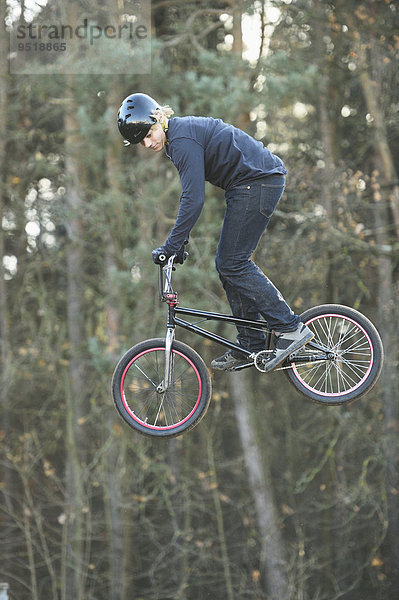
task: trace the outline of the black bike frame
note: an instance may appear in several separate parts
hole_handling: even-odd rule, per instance
[[[174,328],[178,326],[219,344],[227,348],[238,351],[247,357],[254,357],[253,351],[247,350],[226,338],[218,335],[200,327],[196,324],[180,318],[178,315],[184,315],[199,318],[202,320],[223,322],[258,330],[264,330],[266,334],[265,350],[267,351],[271,349],[272,332],[269,328],[267,322],[262,320],[256,321],[239,318],[229,315],[182,307],[178,306],[178,293],[173,291],[171,284],[171,276],[173,268],[173,261],[174,257],[171,257],[166,266],[160,268],[160,300],[168,304],[168,320],[167,327],[168,331],[167,338],[171,341],[174,335]],[[311,340],[308,345],[323,354],[301,356],[295,355],[292,359],[293,362],[321,360],[329,359],[326,353],[327,349]],[[251,362],[235,367],[235,370],[254,366]],[[164,285],[164,273],[166,282]]]
[[[169,316],[168,320],[170,324],[177,325],[212,341],[220,344],[229,349],[234,349],[247,356],[251,356],[254,352],[246,350],[237,344],[223,337],[199,327],[195,324],[180,318],[178,315],[185,315],[200,318],[204,320],[223,322],[254,329],[264,329],[266,333],[266,349],[270,348],[271,337],[272,333],[268,328],[267,322],[261,321],[255,321],[238,318],[223,314],[204,311],[194,309],[175,306],[169,304]]]

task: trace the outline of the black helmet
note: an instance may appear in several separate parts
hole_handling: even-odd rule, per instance
[[[120,107],[118,113],[118,127],[121,134],[129,143],[136,144],[142,141],[147,134],[152,125],[157,122],[156,118],[152,114],[155,109],[159,108],[159,104],[154,99],[147,95],[142,93],[135,93],[125,98]]]

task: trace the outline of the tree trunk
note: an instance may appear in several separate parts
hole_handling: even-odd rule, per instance
[[[242,25],[242,11],[238,3],[235,3],[235,6],[233,8],[233,47],[232,47],[234,54],[235,52],[240,60],[242,57],[243,48]]]
[[[272,484],[269,467],[262,458],[256,439],[255,428],[250,412],[249,389],[246,373],[242,372],[233,374],[229,380],[231,396],[233,400],[238,429],[248,472],[249,481],[255,504],[261,547],[261,566],[264,570],[265,582],[265,587],[268,597],[272,600],[288,600],[289,594],[284,548],[284,544],[279,525],[279,520],[272,493]]]
[[[397,590],[399,585],[399,506],[397,484],[397,476],[398,462],[397,451],[398,447],[397,438],[399,426],[399,418],[397,406],[398,383],[397,370],[397,358],[398,354],[397,341],[397,316],[395,293],[393,282],[393,270],[392,257],[381,255],[378,259],[378,323],[384,346],[385,362],[381,377],[381,386],[383,399],[385,423],[386,481],[389,525],[387,531],[388,553],[392,562],[392,573],[396,573],[394,584]],[[380,247],[389,246],[386,233],[389,229],[389,220],[387,212],[386,203],[381,201],[381,196],[379,192],[379,184],[374,182],[374,193],[376,208],[376,220],[377,240]]]
[[[7,293],[3,260],[5,249],[4,228],[0,226],[0,352],[1,362],[0,385],[0,405],[1,417],[0,428],[3,438],[2,446],[6,446],[10,438],[9,423],[9,396],[8,392],[10,379],[10,352],[9,341]],[[7,40],[8,34],[5,28],[6,2],[0,2],[0,225],[4,214],[4,205],[6,189],[5,182],[5,165],[7,134],[7,102],[9,81],[7,56],[8,48]],[[2,526],[2,541],[0,546],[4,571],[11,572],[10,564],[12,553],[11,549],[13,544],[12,525],[8,516]],[[12,502],[12,473],[8,466],[5,456],[1,463],[0,481],[2,481],[2,490],[8,515],[13,515]]]
[[[248,73],[243,70],[242,64],[243,44],[242,21],[242,16],[243,12],[239,2],[235,2],[233,9],[233,45],[232,49],[237,61],[237,65],[238,73],[242,80],[242,86],[244,87],[248,85],[249,80]],[[236,121],[236,126],[246,131],[250,122],[248,107],[242,104],[239,108],[239,114]]]
[[[379,100],[382,96],[378,70],[379,59],[373,40],[370,44],[371,65],[375,64],[374,75],[370,76],[365,54],[364,48],[359,48],[361,71],[360,79],[368,111],[373,119],[374,146],[376,151],[375,162],[377,169],[373,172],[372,186],[376,208],[376,226],[378,247],[381,251],[378,261],[378,298],[379,322],[385,353],[385,364],[382,374],[382,390],[384,405],[386,436],[386,465],[388,513],[389,523],[387,538],[392,565],[392,576],[395,589],[399,589],[399,497],[397,487],[398,460],[397,453],[397,434],[399,427],[399,415],[397,404],[398,377],[397,373],[398,347],[398,317],[396,307],[396,291],[398,284],[395,273],[392,252],[392,239],[390,235],[392,220],[394,224],[394,235],[397,241],[399,237],[399,190],[393,157],[389,147],[383,112]],[[392,216],[390,219],[388,207]]]
[[[393,157],[388,142],[388,137],[385,125],[384,115],[381,106],[380,99],[383,94],[378,77],[378,72],[372,78],[369,73],[364,47],[360,46],[358,52],[361,72],[360,77],[363,93],[366,103],[367,109],[373,120],[373,131],[375,143],[375,148],[384,183],[386,189],[391,190],[388,194],[388,199],[392,215],[397,240],[399,240],[399,191],[398,178]],[[378,70],[378,56],[372,56],[376,52],[374,41],[370,42],[370,52],[373,60],[376,64],[375,72]]]
[[[131,584],[125,577],[125,562],[124,557],[127,540],[131,532],[131,526],[125,521],[123,508],[128,502],[124,497],[124,491],[126,487],[126,469],[125,465],[126,453],[126,444],[115,428],[116,413],[111,405],[106,420],[106,434],[112,441],[104,457],[105,503],[107,517],[108,533],[107,537],[109,557],[109,600],[119,600],[131,598],[133,591]],[[107,353],[111,361],[115,364],[118,358],[120,329],[119,299],[114,279],[117,268],[115,260],[117,250],[109,229],[106,234],[105,278],[107,294],[105,300]],[[109,140],[106,153],[106,166],[108,186],[111,195],[120,189],[119,174],[121,162],[120,150],[122,139],[117,131],[116,120],[116,111],[121,98],[119,80],[116,78],[108,96],[107,121]],[[114,210],[119,210],[116,202]]]
[[[321,179],[321,200],[325,213],[327,227],[324,233],[326,238],[323,244],[326,250],[326,265],[327,269],[325,281],[325,302],[336,302],[336,274],[335,263],[336,251],[331,250],[331,236],[334,236],[333,228],[334,224],[334,209],[333,186],[335,175],[335,168],[332,126],[329,113],[329,107],[331,103],[331,95],[330,76],[327,72],[323,38],[326,34],[325,28],[326,18],[319,0],[314,0],[314,34],[316,54],[316,58],[320,72],[318,90],[319,134],[322,145],[324,164],[323,168],[319,171]]]
[[[232,580],[226,535],[224,524],[222,505],[220,498],[220,493],[214,449],[214,440],[217,439],[216,429],[218,421],[217,416],[220,410],[220,403],[218,403],[215,408],[214,418],[207,433],[206,440],[208,460],[209,471],[211,479],[211,486],[218,536],[223,568],[225,586],[224,597],[228,600],[234,600],[235,598]]]
[[[399,189],[396,171],[392,154],[390,150],[384,120],[381,109],[378,103],[378,99],[380,95],[377,82],[372,80],[366,70],[363,70],[360,76],[360,79],[368,110],[373,119],[374,138],[376,143],[376,149],[385,185],[391,191],[388,196],[390,206],[397,239],[399,239]]]
[[[85,435],[84,430],[86,395],[84,375],[84,349],[85,339],[83,289],[83,226],[82,222],[83,206],[81,178],[79,158],[82,147],[76,116],[76,107],[73,102],[74,92],[73,78],[69,83],[66,97],[72,100],[65,121],[66,143],[65,169],[68,183],[67,194],[68,219],[67,223],[68,241],[66,250],[67,270],[67,321],[70,352],[69,369],[69,379],[66,385],[66,512],[64,559],[64,588],[62,594],[63,600],[75,599],[83,600],[85,571],[84,566],[84,488],[83,475]]]

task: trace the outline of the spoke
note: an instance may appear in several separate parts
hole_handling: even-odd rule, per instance
[[[329,365],[327,364],[322,367],[319,365],[315,365],[312,369],[308,370],[304,373],[301,376],[311,388],[312,387],[316,389],[323,377],[324,372],[328,369]],[[315,383],[312,382],[317,378]]]
[[[358,335],[359,334],[359,330],[358,329],[353,327],[352,329],[348,331],[345,335],[340,337],[335,347],[335,348],[339,348],[339,349],[343,347],[344,343],[347,344],[353,337]]]
[[[353,371],[353,373],[358,375],[360,376],[364,375],[367,371],[369,367],[370,361],[363,361],[363,363],[362,363],[358,361],[349,361],[343,357],[342,361],[349,370]]]
[[[345,372],[335,361],[333,365],[337,375],[337,380],[342,381],[345,390],[349,389],[357,385],[358,381],[359,380],[354,380],[350,375],[350,374]]]
[[[300,363],[293,366],[294,371],[307,387],[326,395],[342,395],[359,385],[368,372],[372,358],[372,352],[369,341],[360,327],[349,319],[339,317],[328,316],[315,319],[310,325],[316,335],[313,341],[325,347],[336,356],[335,360],[311,363]],[[308,354],[312,352],[311,348],[307,348],[303,351]]]
[[[370,348],[368,343],[366,340],[363,344],[359,345],[354,344],[350,346],[343,349],[342,350],[342,354],[352,353],[355,354],[360,354],[366,356],[371,356]]]
[[[157,383],[156,385],[153,380],[143,371],[135,361],[134,366],[154,387],[155,388],[157,387]]]
[[[333,342],[335,335],[338,323],[336,319],[333,319],[333,317],[329,317],[327,325],[328,335],[328,343],[332,346],[333,346]]]
[[[133,415],[143,423],[155,428],[173,427],[189,416],[195,407],[200,390],[198,376],[189,360],[183,355],[172,350],[170,384],[165,392],[160,392],[159,382],[163,379],[165,353],[163,349],[153,349],[144,354],[131,364],[125,378],[123,394],[126,404]]]
[[[162,398],[159,404],[159,407],[156,416],[154,420],[153,425],[156,425],[158,421],[159,416],[162,409],[164,400],[164,395],[166,394],[162,394]]]

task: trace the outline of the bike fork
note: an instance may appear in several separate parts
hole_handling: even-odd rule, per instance
[[[174,327],[170,327],[168,326],[166,334],[165,343],[165,357],[164,374],[164,378],[157,388],[157,392],[161,393],[165,392],[172,383],[173,373],[173,365],[172,344],[174,339],[175,329]]]
[[[165,361],[164,384],[165,391],[172,382],[173,369],[172,368],[173,359],[171,350],[175,332],[175,327],[168,327],[166,335],[165,346]]]
[[[172,291],[168,293],[168,306],[169,304],[167,327],[165,339],[165,355],[164,378],[157,388],[157,392],[161,393],[165,392],[173,382],[173,361],[172,346],[175,334],[174,310],[177,303],[177,294]]]

